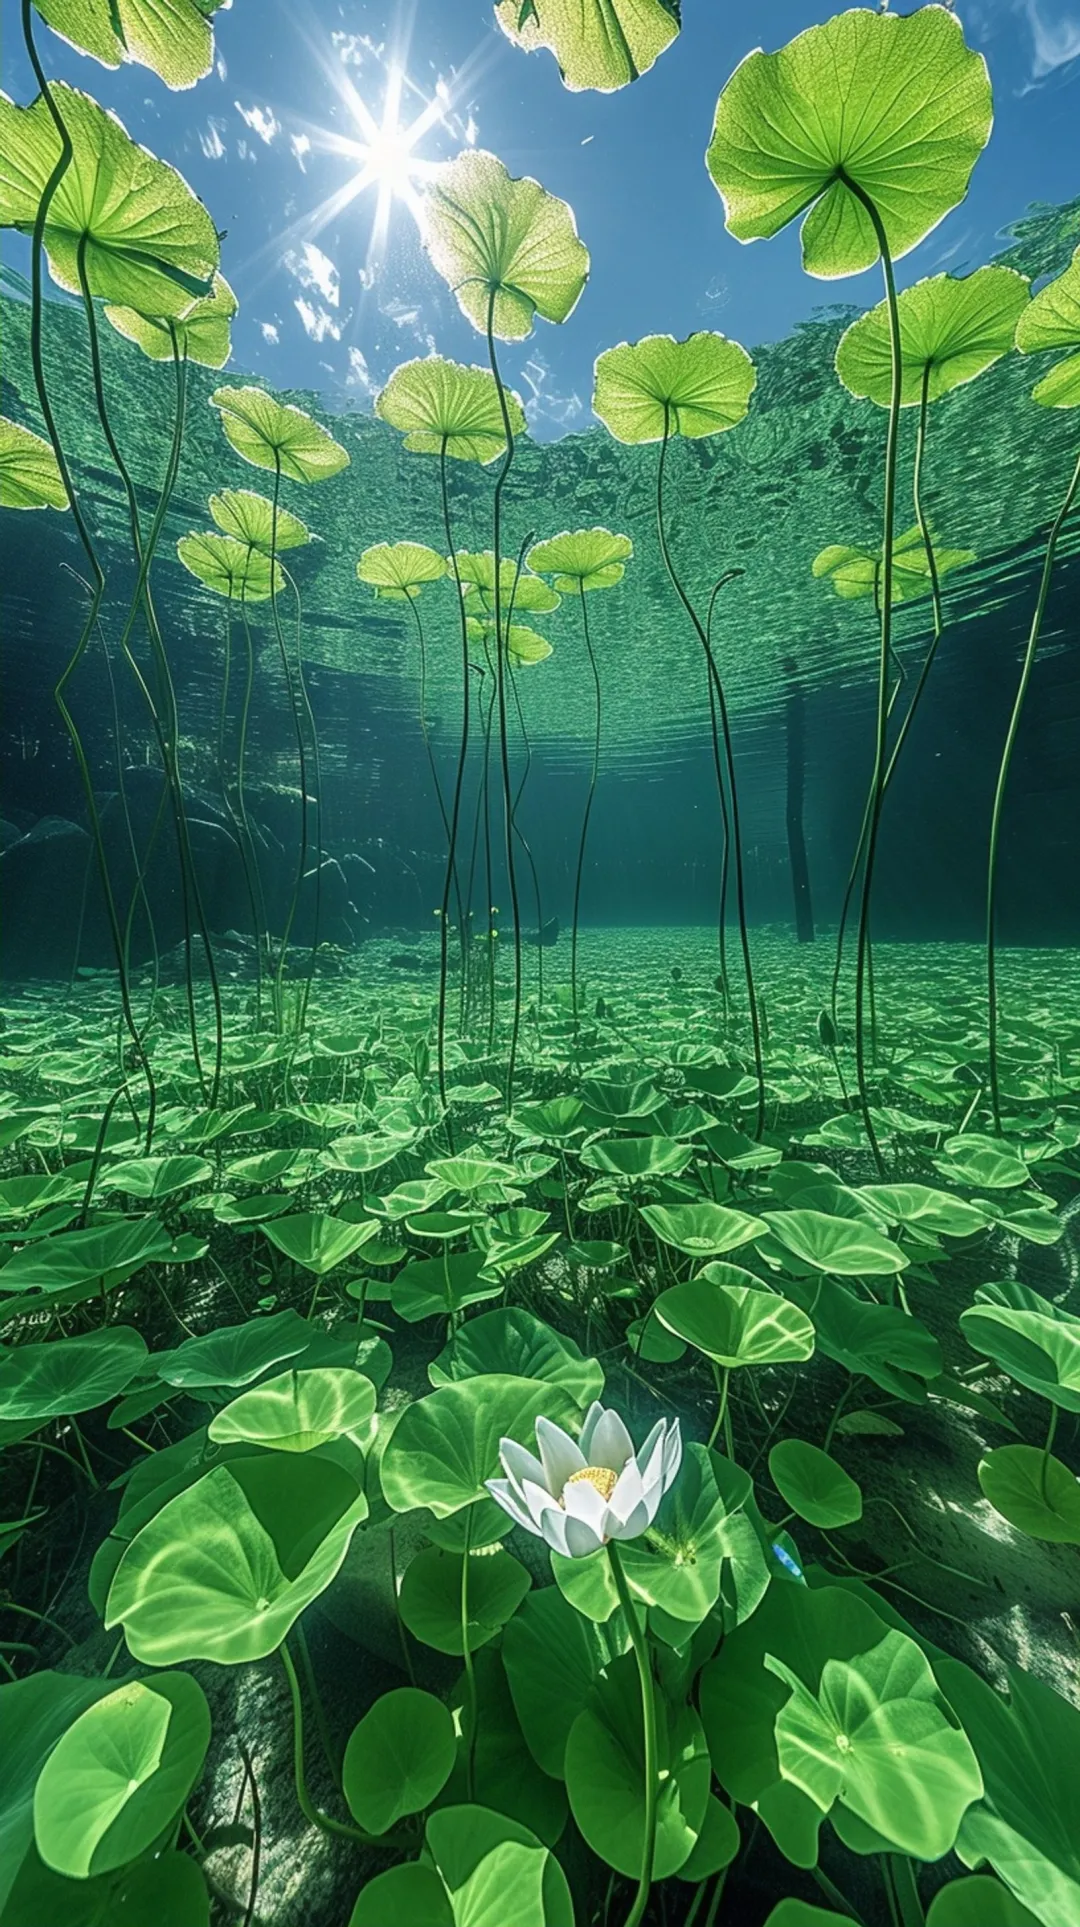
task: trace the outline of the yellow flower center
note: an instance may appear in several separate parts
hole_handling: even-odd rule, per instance
[[[609,1468],[588,1466],[574,1473],[566,1482],[566,1487],[581,1482],[587,1482],[597,1490],[605,1501],[609,1500],[617,1482],[617,1474]]]

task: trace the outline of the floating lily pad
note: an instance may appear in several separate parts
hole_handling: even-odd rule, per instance
[[[482,332],[491,324],[493,334],[507,341],[530,335],[536,314],[551,322],[565,321],[581,296],[589,270],[589,254],[577,234],[571,208],[530,178],[515,179],[493,153],[466,148],[437,174],[425,199],[425,244],[433,265],[454,293],[464,314]]]
[[[498,458],[506,448],[505,431],[496,382],[489,370],[432,356],[399,364],[376,399],[375,412],[405,436],[404,447],[413,451],[486,464]],[[511,389],[503,389],[512,432],[516,436],[525,430],[525,415],[519,398]]]
[[[29,509],[50,507],[62,510],[68,508],[68,497],[51,444],[29,430],[0,416],[0,508]]]
[[[633,444],[658,441],[667,435],[700,438],[733,428],[745,417],[757,377],[750,355],[738,344],[715,332],[697,332],[681,342],[668,335],[646,336],[634,344],[624,343],[603,352],[596,361],[593,409],[618,441]]]
[[[862,1515],[862,1495],[858,1485],[835,1459],[819,1448],[797,1438],[783,1438],[769,1452],[769,1472],[783,1500],[799,1517],[820,1528],[833,1529],[856,1522]]]
[[[309,415],[293,405],[283,403],[264,390],[249,386],[218,388],[210,397],[211,404],[220,411],[223,428],[230,443],[244,459],[264,469],[279,470],[281,475],[298,482],[311,483],[331,477],[349,464],[347,451]]]
[[[365,1443],[376,1402],[375,1386],[362,1373],[348,1369],[324,1367],[286,1371],[234,1399],[210,1421],[209,1436],[216,1444],[248,1443],[290,1453],[306,1453],[337,1438],[348,1437],[359,1443]]]

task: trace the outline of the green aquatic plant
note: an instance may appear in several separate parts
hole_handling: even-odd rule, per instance
[[[634,554],[630,538],[598,527],[563,533],[533,546],[527,557],[529,567],[539,573],[553,576],[556,591],[577,597],[581,613],[582,635],[593,682],[593,754],[578,851],[573,900],[571,944],[571,997],[575,1035],[578,1029],[578,988],[577,961],[581,890],[589,822],[598,778],[601,737],[601,685],[597,661],[589,628],[587,605],[587,593],[616,586],[623,577],[626,561]]]
[[[31,431],[5,418],[0,417],[0,507],[19,509],[36,509],[48,507],[63,510],[70,504],[54,451],[50,443]]]
[[[870,1109],[864,1025],[870,906],[884,786],[892,627],[896,476],[904,371],[894,263],[918,244],[963,197],[992,125],[992,97],[985,59],[967,47],[960,21],[944,8],[933,4],[907,17],[857,8],[806,30],[774,55],[756,49],[743,60],[719,96],[705,164],[724,203],[726,227],[741,242],[769,238],[800,217],[802,256],[806,272],[824,278],[847,276],[881,263],[889,325],[890,381],[884,476],[880,642],[874,757],[857,945],[855,1008],[856,1071],[863,1120],[877,1166],[884,1168]]]
[[[398,365],[375,401],[376,413],[404,435],[406,449],[438,456],[442,522],[458,601],[462,686],[462,716],[440,919],[440,974],[437,1031],[437,1059],[440,1097],[446,1107],[446,1031],[450,897],[456,866],[462,800],[470,737],[471,674],[465,593],[454,541],[446,465],[450,459],[487,464],[502,457],[505,463],[526,420],[519,398],[489,371],[429,356]],[[468,933],[464,919],[460,919],[462,1009],[468,978]]]
[[[495,15],[506,37],[528,52],[546,48],[555,55],[565,87],[573,90],[613,91],[628,85],[649,69],[678,35],[680,28],[680,0],[496,0]]]
[[[986,917],[989,1083],[995,1129],[1001,1131],[1001,1100],[998,1031],[999,1022],[996,953],[996,916],[1000,833],[1011,762],[1041,635],[1057,548],[1080,489],[1080,459],[1078,455],[1061,505],[1049,531],[1036,601],[1028,634],[1020,676],[999,765],[990,826],[987,880]],[[1074,350],[1042,377],[1032,391],[1032,399],[1042,407],[1080,408],[1080,247],[1065,272],[1040,290],[1022,311],[1016,326],[1015,345],[1024,354],[1065,347]]]
[[[349,464],[348,452],[308,414],[254,387],[216,389],[209,399],[218,410],[227,440],[245,460],[274,474],[267,552],[273,574],[279,545],[280,488],[283,477],[306,485],[331,478]],[[292,892],[281,935],[275,972],[275,1002],[279,1028],[285,1027],[284,982],[290,939],[306,871],[308,848],[308,767],[301,703],[307,714],[316,762],[319,758],[318,737],[304,683],[300,643],[301,603],[294,584],[297,612],[297,672],[302,702],[299,703],[275,594],[270,597],[274,629],[296,742],[300,792],[300,829],[298,859]],[[302,1030],[306,1009],[306,994],[297,1007],[297,1024]],[[308,986],[313,975],[318,935],[318,913]],[[316,794],[316,812],[321,823],[321,794]],[[318,871],[321,875],[321,830]]]
[[[73,485],[50,396],[43,356],[42,256],[59,285],[82,295],[93,361],[96,401],[114,461],[118,454],[105,410],[92,297],[98,294],[158,316],[174,317],[211,290],[220,248],[210,216],[177,172],[132,142],[120,122],[75,88],[48,83],[34,42],[30,0],[23,0],[22,25],[26,50],[41,93],[31,106],[21,109],[0,95],[0,225],[13,226],[32,236],[30,354],[37,399],[91,575],[88,608],[81,633],[53,692],[76,757],[117,968],[123,1020],[147,1086],[147,1143],[152,1138],[156,1107],[155,1083],[131,1001],[126,944],[111,882],[89,763],[66,693],[97,627],[106,581],[91,529]],[[168,668],[149,597],[149,566],[176,475],[183,424],[183,367],[178,359],[176,421],[166,480],[145,551],[139,539],[137,507],[122,457],[117,464],[131,512],[138,575],[122,646],[130,667],[136,668],[126,642],[140,604],[146,611],[158,672],[168,690]],[[193,1053],[200,1080],[202,1072],[191,980],[188,890],[196,892],[173,748],[150,701],[173,812],[183,878],[189,1016]],[[214,998],[216,1031],[214,1093],[221,1070],[221,1004],[204,920],[203,935]]]
[[[187,362],[216,369],[224,366],[231,352],[231,323],[239,309],[236,296],[223,275],[216,272],[210,292],[195,299],[178,316],[167,318],[143,315],[132,307],[106,305],[105,316],[117,331],[141,349],[148,358],[157,361],[172,361],[177,353]]]
[[[658,538],[666,573],[704,651],[709,692],[723,732],[723,761],[715,728],[713,742],[716,781],[721,805],[729,812],[735,863],[737,910],[758,1088],[757,1135],[764,1130],[765,1082],[760,1019],[747,921],[741,828],[732,738],[726,693],[712,644],[711,621],[706,627],[674,566],[664,519],[664,481],[670,442],[678,436],[700,438],[730,430],[745,418],[756,381],[755,367],[746,349],[717,333],[701,332],[680,342],[669,336],[653,336],[605,350],[595,362],[593,409],[617,440],[631,444],[659,442],[655,505]]]
[[[159,0],[151,7],[138,0],[69,0],[32,0],[39,15],[59,36],[109,69],[130,61],[152,69],[171,89],[187,89],[210,72],[213,61],[212,15],[230,0]]]
[[[506,1109],[512,1109],[521,1009],[521,925],[514,856],[513,801],[509,754],[502,606],[502,497],[515,452],[515,432],[510,403],[498,364],[495,340],[522,340],[531,333],[537,316],[558,324],[569,317],[582,294],[589,270],[589,255],[577,233],[571,208],[530,178],[514,179],[494,154],[467,150],[441,170],[425,199],[425,245],[432,264],[448,283],[466,317],[486,336],[490,369],[498,396],[505,446],[493,493],[493,614],[497,641],[495,673],[500,738],[506,861],[514,927],[514,1006],[507,1070]]]

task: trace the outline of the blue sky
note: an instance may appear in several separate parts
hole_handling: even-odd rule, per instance
[[[545,439],[589,425],[592,362],[603,347],[650,332],[715,327],[751,346],[783,335],[822,303],[879,299],[875,275],[824,284],[802,274],[794,230],[768,244],[740,247],[725,232],[720,202],[702,164],[716,96],[739,59],[756,44],[774,48],[829,10],[802,0],[684,0],[684,32],[649,74],[617,96],[567,93],[548,54],[520,54],[498,32],[489,0],[238,0],[217,17],[218,67],[197,89],[173,95],[141,67],[108,72],[38,29],[49,71],[85,87],[118,113],[134,136],[182,170],[226,231],[222,264],[240,299],[232,365],[285,387],[313,389],[363,408],[399,359],[433,350],[478,361],[483,346],[427,263],[408,207],[395,201],[384,245],[373,244],[377,197],[371,186],[345,201],[362,163],[342,147],[363,139],[350,93],[379,120],[392,71],[404,71],[399,121],[407,125],[424,112],[431,126],[413,152],[433,163],[474,142],[570,201],[592,256],[592,277],[576,312],[560,330],[540,323],[530,343],[506,351],[506,367],[527,404],[533,432]],[[987,55],[994,84],[996,123],[967,199],[901,267],[905,282],[943,267],[968,269],[989,257],[1001,227],[1034,200],[1062,200],[1080,192],[1080,0],[960,0],[967,37]],[[2,0],[4,89],[22,101],[33,94],[15,0]],[[19,245],[4,235],[6,257],[22,266]]]

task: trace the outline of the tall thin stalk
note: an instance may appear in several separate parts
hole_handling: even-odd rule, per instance
[[[222,796],[240,854],[248,896],[256,954],[256,1030],[261,1029],[263,981],[263,942],[255,878],[246,830],[233,804],[226,755],[226,733],[231,674],[232,642],[232,583],[226,603],[224,621],[224,664],[218,735],[218,772]]]
[[[1010,718],[997,779],[991,821],[988,861],[986,915],[989,1075],[992,1112],[995,1132],[1001,1134],[1001,1104],[998,1038],[998,995],[996,949],[996,920],[999,846],[1002,817],[1012,758],[1041,633],[1058,542],[1080,487],[1080,460],[1079,456],[1063,501],[1049,533],[1038,594],[1027,641],[1019,683]]]
[[[292,892],[281,936],[275,975],[275,1003],[279,1030],[284,1028],[284,980],[290,937],[297,910],[306,867],[308,842],[307,758],[300,712],[297,705],[292,673],[275,591],[277,556],[277,535],[281,474],[280,452],[275,446],[270,549],[270,597],[273,625],[296,742],[300,787],[300,835],[297,866]],[[298,1027],[302,1027],[302,1012],[298,1009]]]
[[[197,1073],[205,1091],[193,983],[191,910],[193,905],[204,951],[215,1016],[215,1069],[209,1093],[209,1104],[216,1104],[221,1075],[223,1051],[223,1015],[214,954],[193,860],[178,761],[178,713],[171,673],[150,589],[150,568],[164,519],[165,491],[144,544],[135,486],[112,427],[105,394],[97,321],[85,265],[86,235],[78,243],[77,263],[89,344],[95,401],[100,424],[125,494],[139,577],[132,610],[142,607],[164,707],[164,720],[130,648],[133,613],[125,627],[121,647],[147,705],[162,761],[164,780],[169,793],[181,875],[189,1027]],[[186,363],[173,330],[173,348],[177,388],[173,443],[168,467],[175,480],[184,425],[186,394]]]
[[[245,871],[253,888],[257,905],[256,940],[258,948],[257,979],[259,991],[257,1023],[261,1021],[261,995],[264,965],[269,959],[268,924],[261,870],[247,809],[245,788],[248,732],[253,695],[255,667],[254,648],[246,601],[246,590],[242,589],[240,607],[245,644],[245,678],[240,715],[236,770],[237,811],[247,852]]]
[[[514,458],[515,442],[505,390],[498,364],[493,329],[496,289],[489,294],[486,332],[490,367],[497,389],[506,443],[505,452],[495,484],[493,499],[494,604],[498,706],[504,807],[505,849],[513,924],[514,946],[514,976],[513,1011],[505,1096],[507,1112],[512,1110],[515,1073],[521,1019],[521,921],[514,855],[513,806],[507,723],[506,688],[506,643],[503,630],[501,592],[501,523],[502,493]]]
[[[841,172],[839,176],[865,208],[874,230],[882,266],[889,316],[891,352],[891,386],[884,477],[880,643],[874,759],[856,947],[855,1032],[856,1077],[864,1125],[877,1170],[884,1177],[885,1167],[871,1114],[865,1052],[865,1009],[871,897],[884,790],[892,628],[892,589],[897,461],[903,373],[900,322],[892,260],[887,234],[875,203],[860,185]]]
[[[724,688],[715,660],[710,638],[677,574],[670,554],[664,522],[664,482],[666,459],[670,438],[669,404],[665,403],[664,428],[657,471],[656,512],[658,536],[666,572],[704,650],[722,733],[730,807],[730,825],[735,867],[737,911],[751,1026],[757,1086],[756,1138],[763,1134],[765,1121],[765,1081],[760,1016],[756,994],[746,912],[745,886],[740,818],[730,725]],[[718,766],[718,784],[723,797],[723,778]]]
[[[592,677],[594,701],[593,720],[593,742],[589,784],[583,814],[576,866],[572,916],[571,951],[571,990],[574,1037],[576,1043],[579,1026],[577,965],[581,892],[588,831],[598,779],[601,742],[602,692],[599,670],[588,622],[586,593],[583,584],[578,582],[578,597],[581,613],[582,635]]]
[[[440,818],[448,846],[450,839],[450,820],[431,740],[427,717],[426,691],[427,679],[427,658],[426,639],[420,615],[417,598],[407,597],[417,634],[420,667],[419,716],[420,727]],[[452,868],[453,888],[460,930],[464,928],[464,911],[456,855]]]
[[[146,1145],[151,1146],[156,1112],[156,1085],[132,1006],[124,943],[112,887],[90,767],[81,736],[67,700],[67,688],[81,662],[98,617],[106,581],[78,496],[58,431],[45,376],[42,337],[43,305],[42,278],[43,237],[52,201],[73,157],[73,147],[65,123],[56,106],[34,42],[31,0],[22,0],[22,29],[28,57],[60,141],[60,153],[42,192],[35,218],[31,251],[30,353],[37,399],[93,581],[91,600],[79,638],[54,688],[54,698],[71,742],[83,788],[95,854],[116,961],[122,1013],[147,1086],[148,1102]]]
[[[522,772],[515,795],[512,814],[514,830],[525,853],[532,879],[537,919],[537,1007],[539,1013],[543,1010],[544,993],[543,950],[542,933],[544,920],[538,873],[532,848],[518,822],[518,812],[532,764],[532,750],[519,688],[517,675],[511,670],[510,678],[524,754]]]
[[[282,565],[284,576],[293,594],[296,609],[295,650],[297,682],[303,711],[310,733],[314,771],[315,835],[316,862],[311,953],[308,973],[301,995],[298,1028],[303,1029],[315,974],[320,940],[324,856],[323,835],[323,802],[321,749],[312,705],[304,672],[302,645],[302,600],[299,586],[289,570]]]
[[[712,675],[706,667],[712,744],[722,824],[722,844],[718,915],[719,970],[723,1012],[726,1023],[730,1008],[730,990],[727,959],[727,903],[731,841],[728,804],[721,763],[717,707]],[[716,602],[722,588],[745,572],[739,567],[725,572],[714,585],[710,595],[705,627],[710,653],[712,648],[712,626]]]
[[[447,1102],[445,1051],[450,896],[454,876],[462,794],[468,751],[470,711],[470,671],[467,623],[463,588],[452,531],[447,482],[447,436],[443,434],[440,451],[440,493],[444,532],[458,599],[462,668],[462,725],[450,820],[447,857],[440,917],[440,971],[437,1031],[437,1064],[440,1096],[445,1109]],[[465,949],[468,934],[463,926],[461,933],[463,990],[466,982],[467,965]]]

